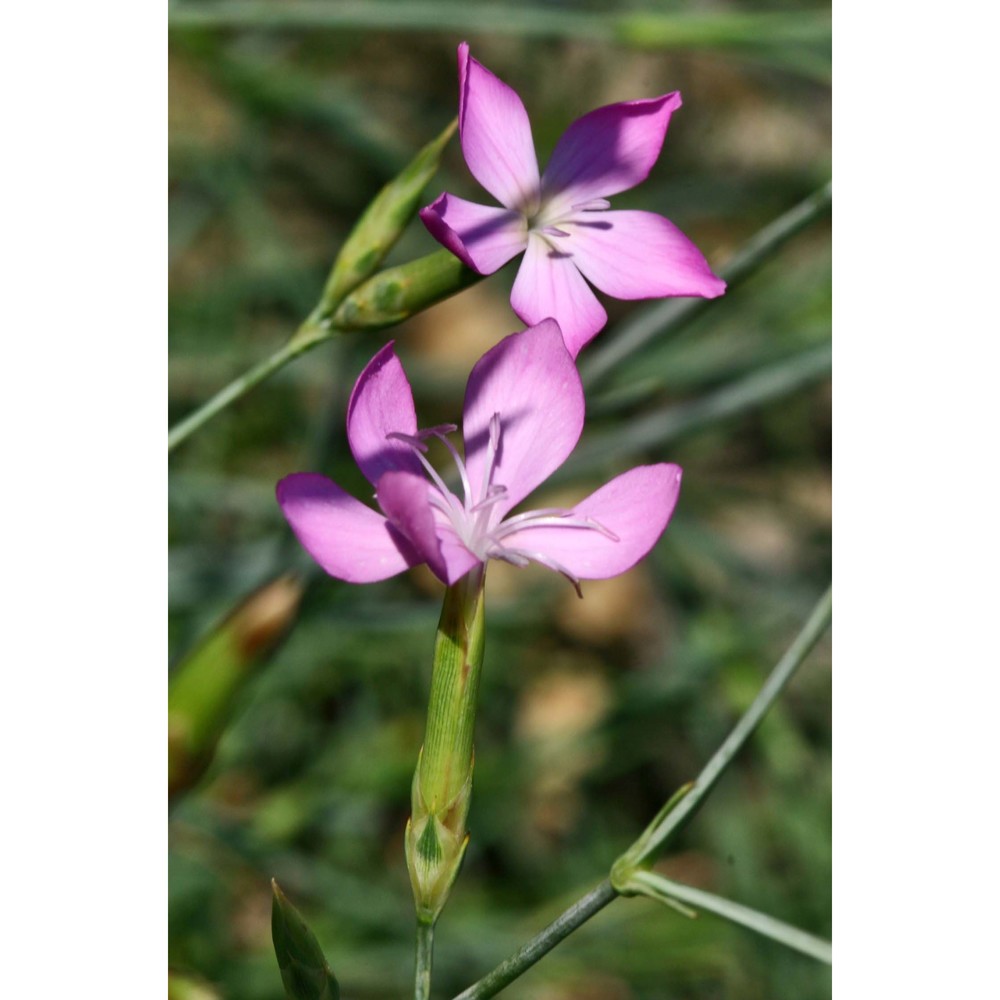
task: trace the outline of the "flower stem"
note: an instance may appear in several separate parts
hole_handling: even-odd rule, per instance
[[[454,1000],[485,1000],[495,995],[516,979],[574,931],[617,897],[617,893],[607,879],[570,907],[552,923],[487,975],[454,998]]]
[[[298,356],[330,336],[332,332],[306,321],[296,334],[279,349],[231,382],[192,413],[169,430],[167,451],[171,451],[216,415]]]
[[[433,953],[434,923],[418,921],[416,935],[416,950],[414,1000],[428,1000],[430,993],[430,989]]]
[[[752,703],[703,769],[689,791],[663,816],[661,821],[646,831],[628,854],[639,864],[655,856],[709,793],[736,755],[756,729],[766,713],[828,627],[832,617],[832,587],[820,598],[803,628],[766,680]]]
[[[670,808],[664,810],[615,867],[625,858],[634,863],[654,854],[708,793],[750,735],[824,632],[832,617],[832,589],[828,589],[817,603],[805,625],[765,682],[758,695],[688,791],[672,800]],[[488,974],[457,996],[453,1000],[487,1000],[521,975],[554,947],[618,896],[618,891],[608,879],[566,910],[561,916]]]

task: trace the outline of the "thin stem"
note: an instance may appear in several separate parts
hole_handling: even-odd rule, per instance
[[[617,897],[617,892],[606,879],[593,890],[570,907],[557,919],[491,972],[457,996],[453,1000],[484,1000],[495,995],[520,976],[569,935]]]
[[[416,932],[416,952],[414,996],[415,1000],[429,1000],[433,953],[434,923],[418,921]]]
[[[832,964],[832,948],[830,943],[768,915],[703,890],[672,881],[655,872],[649,871],[636,871],[630,881],[637,886],[642,886],[646,893],[665,902],[675,900],[695,906],[752,930],[784,945],[825,963]]]
[[[302,353],[330,335],[326,330],[317,329],[317,336],[308,336],[312,328],[304,325],[298,333],[275,352],[234,380],[171,429],[168,436],[168,451],[172,450],[190,436],[213,417]]]
[[[752,733],[767,710],[826,629],[832,617],[832,590],[828,589],[817,604],[802,630],[772,672],[755,700],[701,773],[691,789],[665,817],[660,825],[642,836],[645,841],[660,846],[711,789],[735,754]],[[453,1000],[484,1000],[493,996],[522,974],[565,938],[619,895],[607,879],[568,909],[556,920],[491,972],[457,996]],[[643,853],[642,858],[650,854],[650,850]]]
[[[753,702],[701,772],[690,790],[664,817],[657,827],[643,835],[643,848],[636,858],[640,861],[654,856],[698,806],[711,790],[757,727],[766,713],[826,630],[832,618],[832,586],[818,601],[805,625],[765,682]]]
[[[694,298],[675,298],[659,302],[634,313],[630,319],[620,324],[614,338],[606,341],[580,365],[581,376],[587,388],[591,388],[610,373],[612,369],[653,339],[658,339],[701,314],[713,300]],[[745,243],[721,270],[721,275],[727,282],[730,290],[766,262],[792,238],[825,213],[832,201],[832,182],[827,182],[824,186],[759,231]]]

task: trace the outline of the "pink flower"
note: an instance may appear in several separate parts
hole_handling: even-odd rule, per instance
[[[563,464],[577,443],[585,416],[581,381],[556,321],[547,321],[507,337],[479,360],[470,375],[464,405],[464,461],[447,438],[454,425],[418,430],[411,388],[391,343],[378,352],[359,377],[348,405],[347,435],[354,458],[374,488],[380,512],[364,505],[321,474],[297,473],[280,480],[276,499],[300,542],[328,574],[355,584],[386,579],[424,561],[448,585],[491,558],[522,566],[534,561],[562,573],[578,588],[580,579],[601,579],[621,574],[646,555],[665,529],[678,498],[682,470],[674,464],[643,465],[618,476],[571,509],[544,509],[509,515],[510,511]],[[461,496],[452,490],[426,459],[426,440],[439,437],[452,455],[461,485]]]
[[[647,177],[660,152],[672,112],[682,105],[679,93],[605,106],[576,120],[559,140],[546,171],[540,178],[529,121],[519,96],[471,56],[465,42],[459,46],[459,126],[463,155],[472,174],[504,207],[482,206],[445,193],[419,213],[432,236],[480,274],[492,274],[519,253],[525,251],[511,294],[512,308],[525,323],[534,324],[551,316],[561,325],[569,351],[574,356],[605,324],[608,316],[587,283],[618,299],[638,299],[682,295],[712,298],[723,294],[725,283],[713,274],[701,252],[667,218],[645,211],[609,211],[608,197],[635,186]]]

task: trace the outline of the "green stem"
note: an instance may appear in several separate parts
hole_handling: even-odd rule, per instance
[[[805,625],[765,682],[753,702],[701,772],[689,791],[653,828],[646,831],[640,839],[638,850],[634,849],[627,853],[639,864],[655,856],[712,789],[737,754],[755,730],[771,706],[829,626],[832,616],[832,587],[818,601]]]
[[[416,935],[416,951],[414,1000],[428,1000],[430,992],[433,952],[434,924],[429,922],[418,921]]]
[[[828,590],[818,603],[801,631],[766,681],[760,692],[732,732],[706,766],[688,793],[678,798],[672,809],[666,810],[663,821],[644,833],[635,847],[628,854],[634,859],[647,857],[651,851],[637,851],[655,838],[657,847],[661,845],[713,786],[734,755],[754,730],[767,710],[826,629],[832,614],[832,591]],[[561,941],[618,896],[617,889],[607,880],[568,909],[555,921],[487,975],[457,996],[453,1000],[484,1000],[493,996],[521,975]]]
[[[519,950],[484,977],[455,997],[454,1000],[485,1000],[495,995],[516,979],[574,931],[617,897],[617,892],[606,879],[593,890],[570,907],[558,918]]]
[[[335,332],[311,324],[308,320],[293,337],[274,353],[234,380],[171,429],[168,436],[168,451],[171,451],[212,418],[291,361],[323,340],[327,339]]]
[[[628,320],[620,324],[614,337],[606,341],[580,364],[581,377],[588,388],[605,378],[617,364],[634,355],[637,350],[652,340],[672,332],[702,313],[714,301],[697,298],[675,298],[662,301],[638,311]],[[720,272],[731,290],[766,262],[792,238],[825,213],[832,203],[832,181],[828,183],[758,232],[740,248]]]
[[[644,893],[665,902],[676,900],[715,914],[825,963],[832,964],[832,949],[830,943],[768,915],[703,890],[672,881],[655,872],[639,870],[632,875],[630,882],[636,889],[641,888]]]

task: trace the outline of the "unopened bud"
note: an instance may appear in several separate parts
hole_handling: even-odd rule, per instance
[[[168,701],[168,756],[169,792],[171,796],[191,787],[204,772],[212,758],[219,739],[230,719],[240,694],[258,666],[272,653],[295,620],[303,591],[301,580],[289,575],[282,575],[251,594],[205,637],[178,667],[170,682]]]
[[[429,255],[380,272],[367,280],[342,302],[330,321],[333,328],[345,331],[376,329],[394,325],[483,279],[481,275],[469,268],[448,250],[440,250]]]
[[[326,314],[332,313],[344,298],[375,271],[416,213],[424,190],[438,169],[441,153],[457,128],[457,118],[420,151],[401,173],[387,184],[370,204],[352,230],[339,253],[325,288],[321,307]]]

